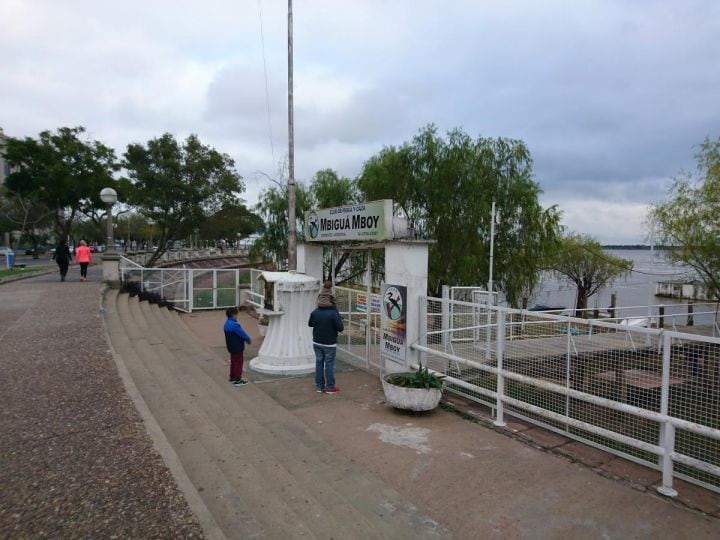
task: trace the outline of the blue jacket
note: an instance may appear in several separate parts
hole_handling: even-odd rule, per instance
[[[240,324],[236,321],[229,317],[228,317],[224,325],[224,331],[226,344],[228,352],[233,353],[238,353],[243,351],[246,343],[251,344],[251,337],[246,333]]]
[[[339,313],[333,305],[332,307],[317,307],[311,314],[309,320],[308,325],[313,328],[313,342],[318,344],[327,345],[335,345],[337,342],[337,333],[344,331],[344,326]]]

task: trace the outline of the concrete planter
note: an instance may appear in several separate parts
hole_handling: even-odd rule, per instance
[[[267,331],[268,325],[258,324],[258,331],[260,335],[260,336],[264,337],[266,335]]]
[[[415,411],[427,411],[432,410],[438,406],[443,390],[434,388],[429,389],[423,388],[410,388],[397,386],[387,382],[386,378],[397,374],[388,374],[382,380],[382,385],[387,403],[396,408]]]

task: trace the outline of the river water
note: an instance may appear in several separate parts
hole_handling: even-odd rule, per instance
[[[629,276],[618,279],[588,299],[588,308],[596,308],[605,313],[611,302],[611,295],[615,293],[618,310],[617,317],[643,316],[648,314],[648,305],[664,305],[666,315],[687,313],[688,299],[674,299],[654,296],[656,281],[691,280],[694,274],[690,269],[681,265],[672,265],[666,260],[662,251],[623,249],[606,249],[606,254],[632,260],[634,264],[633,270]],[[573,308],[576,300],[576,288],[569,280],[561,279],[546,274],[538,291],[529,304],[530,307],[537,304],[556,307]],[[695,324],[710,324],[714,318],[715,304],[701,304],[696,302],[694,307],[695,313]],[[677,316],[676,325],[685,324],[686,317]],[[653,316],[657,315],[657,307],[651,310]]]

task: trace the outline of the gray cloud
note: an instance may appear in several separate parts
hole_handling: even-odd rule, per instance
[[[298,178],[308,179],[320,168],[331,167],[348,176],[358,175],[363,162],[385,145],[402,143],[431,121],[444,130],[459,126],[472,135],[518,137],[529,145],[546,203],[564,206],[569,225],[603,239],[640,241],[644,205],[662,199],[672,175],[693,167],[694,147],[707,136],[720,137],[720,104],[716,95],[720,82],[717,60],[720,56],[720,4],[711,0],[668,0],[565,2],[494,2],[422,0],[415,2],[372,0],[354,1],[309,0],[295,6],[296,169]],[[100,3],[78,0],[70,6],[49,0],[5,0],[0,25],[0,48],[3,52],[3,83],[0,87],[0,124],[9,135],[25,136],[63,125],[86,125],[91,135],[112,145],[121,153],[128,142],[143,141],[169,130],[181,138],[192,132],[234,157],[249,186],[246,198],[252,203],[267,181],[255,171],[273,172],[268,121],[272,127],[275,162],[287,152],[285,3],[261,2],[271,115],[268,119],[257,1],[216,0]],[[585,217],[591,207],[605,211],[595,220]],[[623,228],[608,232],[620,220]]]

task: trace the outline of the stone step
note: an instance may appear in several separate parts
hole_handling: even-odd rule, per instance
[[[312,515],[322,522],[333,523],[328,533],[342,531],[343,538],[366,538],[382,532],[372,520],[367,518],[347,497],[357,498],[357,489],[348,485],[347,493],[342,494],[335,490],[328,477],[320,473],[317,462],[320,456],[332,456],[327,444],[322,445],[319,455],[312,450],[304,448],[296,441],[290,446],[280,442],[273,434],[272,424],[294,432],[306,428],[301,421],[281,407],[276,409],[276,417],[260,423],[255,419],[255,410],[270,408],[275,402],[261,391],[251,386],[238,388],[224,382],[226,377],[210,378],[191,357],[178,372],[177,376],[185,381],[187,390],[191,388],[206,412],[231,440],[249,456],[254,456],[271,467],[270,473],[283,471],[281,481],[276,483],[282,485],[286,496],[300,501],[307,514]],[[250,409],[238,402],[238,396],[252,394]],[[162,309],[158,312],[149,308],[150,316],[164,317]],[[332,463],[334,471],[342,470],[342,464]],[[333,508],[332,517],[327,514],[327,508]],[[191,355],[184,348],[181,354],[185,356]],[[254,448],[246,448],[249,441]]]
[[[156,379],[148,369],[146,360],[139,356],[136,347],[140,341],[146,343],[144,337],[140,337],[139,322],[131,312],[127,295],[120,295],[117,300],[117,312],[121,329],[110,333],[116,353],[122,357],[134,381],[161,428],[178,455],[188,476],[201,495],[208,509],[226,535],[232,537],[242,532],[243,535],[263,537],[267,528],[258,521],[254,513],[255,509],[247,505],[245,501],[229,482],[225,473],[213,462],[203,458],[208,454],[201,441],[186,422],[182,407],[176,407],[171,403],[172,393],[168,397],[164,392],[161,382]],[[122,328],[127,331],[123,336]],[[113,325],[110,319],[107,324]]]
[[[128,334],[136,336],[140,355],[148,361],[148,378],[157,381],[164,393],[172,392],[193,395],[193,410],[185,413],[183,421],[211,440],[204,447],[215,458],[238,464],[227,457],[239,454],[257,467],[257,474],[266,479],[265,483],[281,494],[284,501],[293,512],[304,517],[311,534],[326,537],[333,535],[348,538],[429,538],[438,536],[434,523],[425,520],[392,489],[379,479],[333,451],[332,445],[262,391],[252,385],[237,388],[227,383],[227,361],[218,359],[195,339],[177,313],[131,299],[127,306],[130,320]],[[234,464],[226,473],[231,476],[237,469]],[[212,446],[217,439],[222,441],[221,446]],[[235,452],[225,450],[223,445],[231,446]],[[175,379],[172,383],[160,379]],[[167,406],[163,401],[157,407]]]
[[[309,531],[321,538],[329,538],[344,526],[352,523],[343,523],[340,519],[338,512],[328,514],[325,507],[313,497],[314,484],[318,482],[318,478],[309,478],[313,484],[305,485],[290,474],[283,463],[273,459],[267,448],[255,437],[249,436],[248,430],[233,419],[246,413],[237,409],[237,404],[231,399],[217,399],[223,397],[216,382],[195,366],[193,358],[184,358],[184,351],[170,351],[160,342],[151,347],[154,360],[149,368],[156,378],[170,378],[175,380],[177,393],[191,396],[194,410],[188,410],[186,420],[195,426],[198,435],[202,437],[211,458],[222,463],[221,467],[231,478],[239,468],[251,464],[258,474],[243,475],[243,482],[238,487],[250,497],[260,500],[268,510],[279,502],[285,506],[285,510],[294,512],[294,516],[284,515],[276,510],[272,511],[273,517],[305,534],[298,525],[306,521]],[[157,332],[162,339],[163,330],[157,321],[147,320],[146,330]],[[139,307],[145,317],[155,317],[155,312],[142,302]],[[236,392],[243,391],[226,383],[223,384]],[[257,424],[252,427],[258,432],[265,429]],[[245,416],[245,425],[252,422],[252,417]],[[335,498],[335,505],[343,504]],[[350,534],[348,538],[356,537]]]
[[[313,476],[325,478],[323,482],[364,513],[384,534],[394,538],[414,538],[435,537],[437,533],[434,524],[423,519],[412,506],[407,504],[397,492],[373,475],[332,451],[332,444],[261,390],[259,396],[242,391],[251,389],[252,384],[238,390],[229,385],[222,385],[221,390],[240,403],[243,410],[252,411],[252,415],[263,428],[258,437],[272,435],[275,441],[266,444],[275,454],[277,459],[283,462],[296,461],[312,464]],[[199,362],[195,364],[217,382],[227,379],[227,362]],[[187,331],[182,334],[190,336],[191,332],[182,321],[182,315],[179,320]],[[311,381],[308,385],[308,392],[314,391]],[[393,508],[394,512],[388,512],[388,508]],[[171,312],[170,317],[177,314]]]

